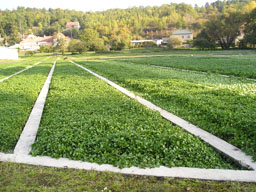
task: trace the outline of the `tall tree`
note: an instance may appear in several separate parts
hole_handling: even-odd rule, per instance
[[[245,42],[251,44],[255,46],[256,44],[256,8],[248,15],[247,22],[247,23],[245,27]]]
[[[230,12],[225,14],[217,15],[213,16],[210,20],[206,22],[205,29],[207,34],[211,41],[217,41],[223,49],[229,49],[232,44],[235,40],[241,33],[241,27],[244,22],[245,22],[244,15],[243,15],[239,12]]]
[[[54,36],[54,45],[55,49],[60,50],[62,53],[63,56],[68,47],[69,42],[67,38],[66,40],[66,37],[61,33],[55,33]]]
[[[99,34],[96,30],[88,28],[89,29],[85,29],[82,33],[81,31],[80,38],[80,39],[84,41],[84,43],[85,41],[87,45],[90,50],[94,49],[93,48],[93,44],[94,40],[98,39],[99,38]]]

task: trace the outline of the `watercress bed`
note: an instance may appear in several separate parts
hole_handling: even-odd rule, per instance
[[[21,133],[30,113],[32,108],[43,85],[49,72],[53,62],[50,61],[45,63],[40,64],[24,72],[5,81],[0,83],[0,146],[0,152],[11,152],[14,148],[18,140]]]
[[[17,60],[13,61],[9,60],[1,60],[0,63],[0,80],[7,76],[8,76],[24,69],[46,58],[38,57],[29,57],[25,56]]]
[[[211,168],[235,168],[231,163],[212,148],[197,138],[187,133],[180,128],[172,125],[167,121],[161,118],[160,114],[148,109],[109,86],[104,82],[91,75],[85,71],[70,63],[65,61],[57,63],[48,95],[36,141],[33,145],[31,154],[34,155],[50,156],[55,158],[64,157],[75,160],[79,160],[91,162],[111,164],[115,166],[122,167],[138,166],[141,167],[154,167],[162,165],[170,167],[177,166],[188,167]]]
[[[222,74],[238,76],[238,77],[255,78],[256,80],[256,63],[255,56],[238,56],[222,57],[218,56],[214,57],[200,56],[186,56],[181,56],[159,57],[153,57],[149,59],[147,58],[132,58],[121,61],[130,64],[137,64],[148,65],[163,66],[176,68],[180,69],[184,69],[214,73],[218,73]]]
[[[256,83],[251,81],[241,80],[237,78],[226,78],[211,74],[203,74],[170,70],[160,69],[145,65],[138,64],[128,64],[120,60],[118,61],[81,61],[80,63],[97,73],[106,77],[131,90],[164,109],[177,115],[207,131],[240,148],[248,154],[253,156],[256,161]]]

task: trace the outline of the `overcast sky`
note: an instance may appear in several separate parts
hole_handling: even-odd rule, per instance
[[[71,9],[83,11],[100,11],[115,8],[127,8],[135,6],[150,6],[174,3],[185,3],[194,5],[196,4],[200,6],[205,4],[207,2],[213,2],[217,0],[214,0],[180,0],[1,0],[0,7],[1,10],[10,9],[10,10],[15,9],[19,6],[25,7],[36,8],[52,8]]]

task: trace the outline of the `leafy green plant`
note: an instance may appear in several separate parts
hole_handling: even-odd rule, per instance
[[[132,58],[121,61],[129,64],[134,63],[134,64],[149,65],[160,66],[171,67],[181,69],[185,69],[212,73],[221,74],[232,75],[240,77],[256,78],[256,72],[255,57],[249,56],[222,57],[218,56],[213,56],[209,57],[203,56],[196,56],[192,55],[182,56],[158,57],[153,57],[149,59],[147,58]]]
[[[8,152],[13,150],[25,125],[30,113],[33,106],[50,70],[52,63],[43,63],[5,81],[0,83],[0,146],[0,152]]]
[[[140,95],[161,107],[183,118],[209,132],[240,148],[248,154],[253,156],[256,161],[256,134],[255,130],[256,120],[256,84],[251,81],[247,81],[236,78],[226,78],[211,74],[201,74],[174,70],[158,69],[151,66],[139,64],[128,64],[127,61],[120,60],[118,61],[93,61],[79,62],[94,71],[116,82]]]
[[[76,160],[80,160],[99,163],[105,163],[120,167],[128,167],[132,166],[147,167],[156,167],[162,165],[170,167],[176,166],[189,167],[212,168],[234,168],[229,161],[222,158],[220,154],[199,139],[187,133],[178,127],[172,125],[161,117],[158,113],[147,109],[135,101],[128,98],[107,84],[74,65],[66,62],[61,63],[59,62],[56,67],[47,100],[36,141],[33,145],[31,155],[37,155],[50,156],[55,158],[64,157]]]

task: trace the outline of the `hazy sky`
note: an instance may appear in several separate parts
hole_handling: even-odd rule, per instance
[[[69,9],[73,9],[83,11],[100,11],[109,9],[114,8],[127,8],[135,6],[150,6],[174,3],[183,3],[192,4],[192,5],[196,4],[200,6],[205,4],[207,2],[213,2],[217,0],[161,0],[0,0],[0,8],[1,10],[10,9],[16,9],[18,6],[36,8],[54,8]]]

